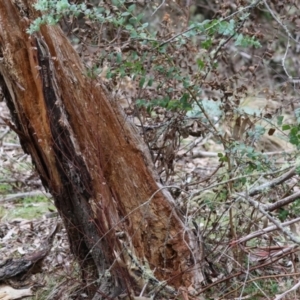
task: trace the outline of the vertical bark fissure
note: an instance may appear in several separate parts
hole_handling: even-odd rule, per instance
[[[54,69],[51,65],[50,54],[48,49],[44,42],[37,37],[37,49],[40,72],[40,76],[43,84],[43,94],[48,114],[49,124],[53,142],[52,147],[54,152],[56,165],[60,176],[61,185],[54,195],[55,203],[64,220],[68,229],[69,238],[73,253],[81,260],[82,268],[86,265],[96,265],[99,273],[103,271],[109,265],[100,249],[104,241],[95,245],[99,237],[99,232],[93,219],[93,213],[89,204],[89,200],[93,197],[93,190],[91,177],[84,160],[78,151],[75,146],[76,141],[75,137],[72,138],[73,133],[68,125],[68,118],[62,102],[57,95],[56,87],[53,83],[53,78],[55,78]],[[93,263],[89,262],[92,256]],[[84,242],[84,247],[81,242]]]

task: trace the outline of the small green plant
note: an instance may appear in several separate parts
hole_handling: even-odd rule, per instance
[[[12,191],[12,187],[11,185],[6,183],[2,183],[1,185],[0,183],[0,196],[3,195],[4,195]]]
[[[56,209],[52,203],[45,197],[39,196],[34,197],[28,197],[21,199],[17,202],[13,204],[14,209],[12,210],[10,205],[1,207],[0,212],[0,219],[4,218],[7,222],[16,218],[21,218],[30,220],[39,218],[51,211],[56,211]]]

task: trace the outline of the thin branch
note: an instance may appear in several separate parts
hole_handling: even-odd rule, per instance
[[[10,129],[8,126],[1,135],[0,138],[1,141],[10,131]]]
[[[235,241],[236,244],[244,243],[252,239],[268,233],[269,233],[278,229],[277,226],[273,225],[256,231]],[[297,218],[283,223],[280,225],[284,227],[300,221],[300,217]]]
[[[204,293],[206,290],[210,289],[215,286],[221,283],[228,281],[233,278],[237,277],[245,273],[244,272],[243,270],[238,272],[237,272],[226,277],[227,278],[222,278],[206,286],[195,295],[197,296]],[[249,271],[250,272],[254,271],[255,270],[260,269],[272,264],[286,256],[298,251],[298,249],[294,249],[289,253],[285,253],[281,256],[277,257],[275,257],[273,261],[271,261],[265,262],[259,265],[256,265],[250,268]]]
[[[263,205],[252,199],[248,196],[245,195],[241,193],[242,194],[237,194],[240,196],[238,200],[239,200],[243,199],[244,201],[249,203],[257,209],[275,225],[276,225],[277,228],[287,236],[295,243],[300,245],[300,238],[298,237],[297,237],[288,230],[282,226],[282,224],[269,214],[263,207]]]
[[[202,151],[197,151],[195,154],[194,152],[192,158],[213,157],[218,157],[218,152]],[[295,150],[285,150],[283,151],[278,151],[266,152],[260,153],[260,154],[268,156],[282,155],[295,152]]]
[[[284,25],[281,21],[276,15],[272,9],[271,9],[266,0],[262,0],[265,6],[273,18],[284,30],[290,39],[291,39],[298,44],[299,44],[299,40],[298,42],[291,34],[286,25]]]
[[[24,183],[24,180],[12,179],[7,178],[5,179],[0,179],[0,183],[16,183],[20,182]]]
[[[279,295],[278,294],[274,300],[279,300],[283,298],[289,293],[293,291],[298,289],[300,286],[300,281],[296,284],[290,289]]]
[[[282,67],[285,73],[289,79],[289,80],[293,78],[288,72],[286,68],[285,63],[287,55],[290,45],[289,40],[290,40],[288,37],[288,40],[285,53],[282,59]]]
[[[249,196],[253,196],[264,191],[266,188],[270,188],[282,183],[288,179],[295,175],[295,169],[297,167],[290,168],[292,167],[288,167],[286,168],[271,172],[258,174],[250,174],[239,176],[211,185],[208,186],[198,191],[191,194],[190,199],[201,194],[203,191],[207,190],[211,190],[211,189],[216,187],[222,185],[241,179],[254,176],[264,176],[273,175],[276,173],[282,172],[286,170],[290,170],[279,177],[271,181],[270,181],[250,190],[248,193]],[[245,193],[241,193],[244,195],[245,197]]]
[[[281,274],[267,275],[253,278],[247,281],[246,284],[248,284],[252,282],[259,281],[266,279],[271,279],[285,277],[297,276],[300,275],[300,273],[288,273],[286,274]],[[223,295],[222,295],[224,299],[228,298],[228,294],[229,295],[237,291],[242,287],[240,286],[234,290],[231,291]]]
[[[37,196],[44,196],[50,198],[51,196],[51,194],[43,192],[44,191],[32,191],[30,192],[25,192],[13,194],[8,195],[0,198],[0,203],[2,202],[9,201],[13,201],[21,198]]]
[[[270,212],[275,210],[294,201],[299,198],[300,198],[300,191],[299,191],[295,193],[276,202],[271,204],[265,205],[264,208],[265,210]]]
[[[246,273],[243,286],[242,285],[242,289],[240,295],[239,299],[240,298],[241,299],[244,292],[244,290],[246,286],[246,284],[245,284],[247,280],[250,273],[249,274],[250,259],[250,253],[248,254],[247,265],[247,270],[244,272]]]
[[[152,16],[164,5],[165,1],[165,0],[162,1],[162,2],[155,10],[152,14],[151,16]]]
[[[257,6],[262,0],[257,0],[256,2],[243,8],[243,9],[236,11],[230,15],[224,18],[219,19],[219,22],[205,29],[207,30],[204,31],[208,31],[217,25],[226,20],[230,19],[237,14],[242,12],[245,10],[247,10]],[[197,26],[193,26],[193,27],[187,29],[177,34],[165,41],[161,43],[158,47],[161,47],[166,44],[172,41],[178,37],[183,35],[188,32],[197,28]]]
[[[284,182],[294,176],[296,173],[295,174],[296,167],[294,167],[290,169],[290,170],[279,177],[274,179],[274,180],[267,182],[257,187],[250,189],[250,191],[248,193],[249,196],[253,196],[262,192],[267,189],[269,189],[274,187]]]
[[[16,143],[8,143],[4,142],[2,145],[5,147],[12,147],[21,148],[21,145]]]

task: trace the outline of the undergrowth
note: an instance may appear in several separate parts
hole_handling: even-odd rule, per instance
[[[43,23],[53,24],[60,23],[85,63],[87,75],[102,82],[123,108],[128,117],[139,129],[148,147],[163,183],[169,186],[178,208],[185,217],[186,224],[195,231],[203,246],[203,288],[195,293],[197,297],[220,299],[244,298],[259,299],[282,299],[285,291],[290,289],[289,299],[297,299],[297,293],[292,290],[299,276],[296,251],[299,243],[298,213],[300,209],[300,197],[298,180],[299,168],[298,154],[300,146],[299,63],[297,57],[299,53],[299,8],[292,1],[230,1],[219,4],[204,0],[193,4],[189,1],[137,1],[129,2],[121,0],[95,1],[39,0],[35,6],[43,15],[33,23],[28,32],[32,35]]]

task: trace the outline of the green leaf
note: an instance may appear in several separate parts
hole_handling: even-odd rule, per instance
[[[289,214],[289,211],[285,209],[281,208],[279,210],[278,217],[281,222],[284,222],[287,218]]]
[[[198,67],[201,71],[205,66],[204,62],[202,61],[204,60],[198,59],[197,58],[196,62],[198,66]]]
[[[130,37],[133,38],[138,38],[139,36],[137,32],[138,31],[133,30],[133,26],[132,29],[130,33]]]
[[[261,47],[261,45],[254,37],[244,36],[243,34],[239,34],[235,36],[235,45],[237,46],[246,47],[255,46],[253,47],[257,48]]]
[[[131,13],[127,11],[125,12],[124,12],[120,15],[123,17],[125,17],[131,15]]]
[[[130,23],[134,25],[137,23],[137,18],[135,17],[131,17],[129,20]]]
[[[282,125],[282,129],[283,131],[291,129],[291,126],[287,124],[283,124],[285,125]]]
[[[147,102],[143,99],[137,99],[136,102],[135,102],[138,107],[146,107],[147,106]]]
[[[212,46],[212,39],[208,38],[210,39],[207,39],[201,43],[201,46],[205,49],[207,50],[208,49]]]
[[[167,105],[166,108],[170,110],[178,108],[179,107],[178,103],[179,105],[178,101],[174,100],[170,100]]]
[[[144,76],[140,79],[139,83],[139,87],[142,88],[143,88],[146,78]]]
[[[220,22],[219,25],[218,32],[219,34],[228,35],[233,35],[235,32],[235,22],[232,18],[229,22],[225,21]]]
[[[134,4],[133,4],[129,6],[127,10],[130,14],[131,13],[136,9],[136,5]]]
[[[150,78],[147,84],[150,88],[151,87],[153,83],[153,78]]]
[[[215,20],[213,20],[209,22],[204,25],[205,30],[207,31],[209,35],[213,35],[218,29],[219,20],[213,19]]]
[[[149,25],[149,24],[147,21],[145,24],[144,22],[140,28],[144,29],[148,27]]]
[[[183,80],[183,84],[184,88],[187,88],[191,86],[192,84],[189,78],[184,78]]]
[[[179,101],[181,105],[181,108],[187,111],[188,111],[192,109],[192,105],[188,102],[190,98],[190,95],[188,93],[184,93],[180,99]]]
[[[277,116],[277,125],[280,126],[281,126],[284,118],[284,116]]]
[[[228,161],[228,157],[222,154],[223,153],[218,153],[219,161],[220,162],[227,162]]]
[[[294,114],[295,112],[295,116],[297,120],[297,123],[300,124],[300,108],[296,108],[298,109],[295,109]]]

